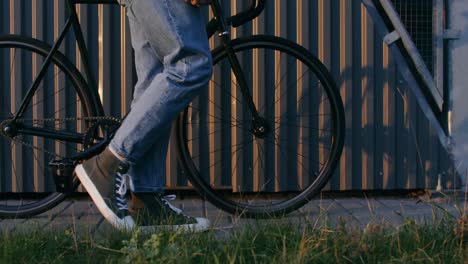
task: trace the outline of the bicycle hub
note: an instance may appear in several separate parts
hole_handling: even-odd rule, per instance
[[[16,125],[14,121],[7,120],[3,122],[2,121],[1,128],[2,134],[3,134],[7,136],[12,138],[16,136],[17,134],[17,129]]]
[[[253,120],[252,126],[254,135],[258,138],[265,138],[268,134],[270,130],[266,120],[264,118],[260,118],[256,120]]]

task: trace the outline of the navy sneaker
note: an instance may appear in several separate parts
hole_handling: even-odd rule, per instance
[[[170,204],[166,197],[160,195],[140,193],[136,194],[132,193],[132,199],[130,207],[130,213],[134,218],[136,223],[143,232],[155,232],[163,230],[181,232],[200,232],[205,231],[210,228],[210,223],[208,219],[204,218],[196,218],[185,215],[181,209],[177,208]]]

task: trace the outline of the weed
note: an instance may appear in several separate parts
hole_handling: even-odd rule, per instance
[[[173,263],[389,263],[393,262],[408,263],[430,262],[441,263],[464,263],[468,256],[468,227],[466,215],[464,211],[457,216],[446,213],[433,215],[433,219],[424,223],[419,223],[408,217],[401,226],[392,226],[382,221],[373,220],[365,227],[352,225],[346,218],[339,219],[337,224],[332,225],[327,221],[326,214],[320,216],[321,220],[304,218],[299,221],[286,218],[270,220],[255,220],[243,225],[237,225],[230,230],[214,229],[204,233],[190,234],[163,232],[146,235],[137,230],[131,233],[107,232],[99,237],[78,232],[75,224],[63,231],[34,229],[22,233],[3,231],[0,235],[0,263],[162,263],[166,264]]]

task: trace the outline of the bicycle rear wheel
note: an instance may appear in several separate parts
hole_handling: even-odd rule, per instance
[[[176,124],[177,144],[180,160],[190,181],[202,195],[216,206],[228,212],[249,217],[267,217],[284,215],[300,207],[306,203],[322,189],[332,175],[342,151],[344,139],[344,112],[340,96],[331,76],[324,65],[304,48],[290,41],[276,37],[266,36],[253,36],[245,38],[233,40],[232,45],[244,71],[254,103],[264,123],[261,127],[256,125],[241,94],[236,78],[232,72],[225,50],[221,47],[213,51],[214,73],[207,92],[195,99],[179,117]]]
[[[65,198],[64,194],[56,192],[56,187],[48,165],[51,160],[72,156],[80,151],[84,147],[79,143],[23,133],[7,135],[4,130],[0,137],[0,217],[26,217],[38,214],[55,206]],[[80,74],[64,55],[58,52],[52,58],[52,62],[49,66],[37,89],[30,100],[26,99],[27,107],[23,115],[18,121],[15,128],[46,129],[52,133],[56,131],[77,135],[84,134],[88,125],[82,118],[96,115],[97,111],[93,104],[85,82]],[[12,35],[0,37],[0,98],[0,123],[5,131],[12,117],[18,110],[21,103],[25,98],[26,92],[37,75],[50,49],[47,45],[37,40]]]

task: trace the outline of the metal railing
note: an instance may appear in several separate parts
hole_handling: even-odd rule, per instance
[[[429,0],[416,2],[409,0],[362,0],[377,26],[384,39],[385,43],[391,48],[392,53],[396,58],[402,74],[411,88],[429,121],[438,135],[441,142],[447,149],[451,149],[451,91],[445,83],[444,78],[447,68],[444,64],[444,40],[455,37],[451,31],[444,29],[444,0]],[[417,23],[431,26],[431,35],[427,36],[427,29],[423,29],[426,35],[422,37],[416,36],[418,28]],[[416,8],[422,3],[426,4],[424,14],[419,13],[411,14],[414,10],[408,8]],[[428,3],[432,8],[428,15]],[[405,2],[410,2],[410,5],[405,5]],[[397,3],[398,11],[394,5]],[[419,42],[417,46],[415,40]],[[425,53],[424,57],[421,52]]]

